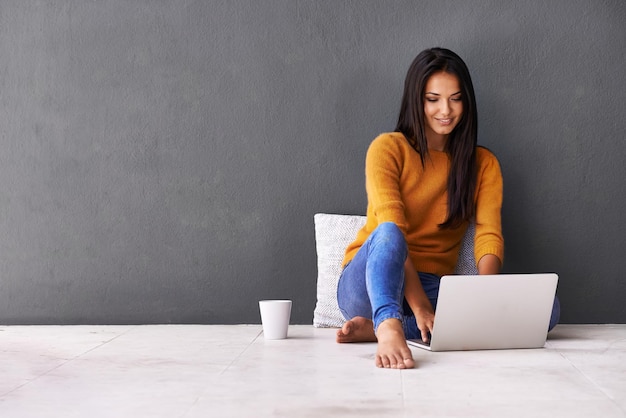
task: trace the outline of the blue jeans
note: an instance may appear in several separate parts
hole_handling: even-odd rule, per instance
[[[393,223],[381,223],[370,235],[352,260],[344,267],[338,283],[337,296],[339,308],[345,319],[351,319],[357,316],[373,319],[375,332],[380,323],[389,318],[395,318],[402,322],[406,338],[421,338],[414,315],[404,297],[404,263],[408,253],[407,245],[401,230]],[[436,309],[440,278],[436,274],[418,272],[421,284],[434,309]],[[553,328],[558,322],[560,314],[559,300],[555,297],[549,329]]]

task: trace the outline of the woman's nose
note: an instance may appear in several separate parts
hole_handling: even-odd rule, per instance
[[[449,115],[451,110],[450,105],[448,102],[449,101],[442,101],[440,112],[445,116]]]

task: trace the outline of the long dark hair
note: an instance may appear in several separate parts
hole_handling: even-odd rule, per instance
[[[474,199],[477,177],[476,148],[477,142],[477,114],[474,90],[469,71],[465,63],[456,53],[444,48],[432,48],[423,51],[414,59],[407,73],[404,90],[396,131],[402,133],[419,154],[423,167],[428,156],[428,148],[424,126],[424,96],[426,83],[433,74],[442,71],[456,76],[460,82],[463,111],[461,119],[449,136],[445,150],[451,158],[451,167],[447,183],[448,201],[448,218],[438,227],[453,229],[475,216],[475,204]]]

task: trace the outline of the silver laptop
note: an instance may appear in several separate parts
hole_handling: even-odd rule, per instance
[[[558,276],[553,273],[540,274],[459,275],[442,276],[441,281],[432,333],[429,343],[424,343],[421,339],[407,340],[410,345],[434,351],[537,348],[545,345],[558,280]]]

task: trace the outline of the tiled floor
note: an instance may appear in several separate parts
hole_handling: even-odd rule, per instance
[[[335,344],[333,329],[316,329],[311,326],[290,326],[288,340],[264,341],[260,325],[220,326],[163,325],[156,326],[0,326],[0,417],[152,417],[469,417],[626,417],[626,325],[560,325],[552,332],[545,349],[434,353],[413,349],[419,368],[412,370],[381,370],[374,367],[374,344]]]

